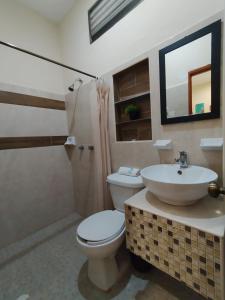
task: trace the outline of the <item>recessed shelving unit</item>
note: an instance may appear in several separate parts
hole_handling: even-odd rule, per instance
[[[149,118],[141,118],[134,120],[130,120],[117,123],[115,124],[118,125],[122,125],[130,123],[139,122],[148,120],[152,120]]]
[[[152,140],[151,119],[150,100],[151,92],[150,94],[149,71],[149,66],[148,59],[146,59],[118,73],[113,76],[114,82],[114,93],[115,97],[114,102],[115,106],[116,126],[116,133],[117,141]],[[126,111],[129,105],[135,106],[138,111],[136,116],[129,115]]]

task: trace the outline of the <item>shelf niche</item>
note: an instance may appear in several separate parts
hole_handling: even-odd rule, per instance
[[[116,132],[117,141],[129,141],[152,140],[151,118],[150,99],[151,93],[150,95],[149,65],[148,58],[118,73],[113,76],[114,86],[114,97]],[[125,113],[125,108],[130,104],[134,104],[139,108],[140,112],[138,118],[133,120]]]

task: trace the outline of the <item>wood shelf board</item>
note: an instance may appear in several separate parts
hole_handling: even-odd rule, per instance
[[[119,125],[129,124],[127,123],[141,122],[151,120],[151,118],[149,117],[145,118],[142,118],[134,120],[129,120],[121,122],[117,122],[116,125],[120,126]]]
[[[113,76],[114,84],[114,94],[115,96],[114,101],[116,128],[116,140],[121,142],[126,141],[130,141],[135,140],[140,141],[147,140],[151,140],[152,136],[151,123],[151,104],[150,106],[151,91],[149,77],[149,66],[148,59],[144,60],[118,73]],[[139,107],[140,113],[139,119],[134,120],[129,120],[125,112],[126,106],[131,103],[135,104]]]
[[[129,101],[135,100],[137,98],[145,96],[150,95],[150,91],[146,91],[146,92],[136,94],[121,98],[120,99],[119,101],[114,101],[115,105],[118,104],[119,104]],[[145,100],[145,98],[142,99]]]
[[[144,142],[151,141],[153,140],[148,138],[144,139],[140,139],[136,138],[138,139],[131,139],[133,140],[127,139],[121,139],[117,140],[117,142],[122,143],[126,143],[131,142],[129,143],[136,142]]]
[[[0,103],[18,105],[35,107],[40,108],[50,109],[61,110],[65,110],[65,102],[63,101],[50,99],[42,97],[35,96],[24,94],[17,93],[5,91],[0,91]]]
[[[62,145],[66,142],[67,136],[37,136],[35,137],[1,137],[0,140],[0,150],[12,149],[29,148],[40,147],[44,147]]]

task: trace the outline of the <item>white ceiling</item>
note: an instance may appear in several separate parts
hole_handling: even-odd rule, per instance
[[[17,2],[19,2],[34,10],[43,16],[55,22],[59,22],[63,19],[66,14],[72,7],[75,1],[76,0],[17,0]]]

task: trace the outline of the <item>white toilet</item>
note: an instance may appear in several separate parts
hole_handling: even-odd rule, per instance
[[[115,257],[119,248],[124,240],[125,234],[125,226],[124,201],[125,201],[144,187],[141,176],[136,177],[126,176],[115,173],[107,176],[107,181],[110,185],[110,190],[115,210],[106,210],[92,215],[81,222],[77,229],[76,238],[79,246],[83,252],[88,258],[88,275],[90,280],[99,288],[106,291],[110,289],[119,278],[120,274],[120,267],[119,267]]]

